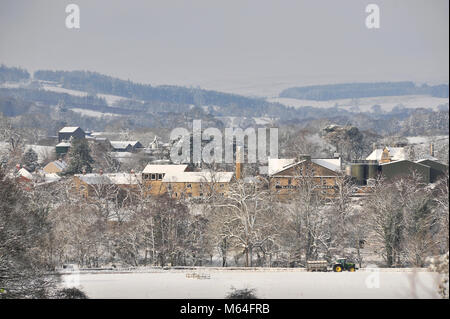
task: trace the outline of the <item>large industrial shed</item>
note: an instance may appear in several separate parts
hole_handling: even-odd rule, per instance
[[[396,179],[400,177],[406,177],[411,176],[412,173],[415,172],[420,175],[424,183],[430,183],[430,166],[425,165],[420,163],[414,162],[407,160],[401,160],[399,161],[395,161],[387,163],[380,164],[381,173],[385,178],[390,179]]]
[[[422,159],[424,160],[419,160],[415,162],[421,164],[431,167],[430,168],[430,182],[434,183],[435,182],[442,176],[444,176],[448,171],[448,165],[443,164],[434,160],[428,159]]]

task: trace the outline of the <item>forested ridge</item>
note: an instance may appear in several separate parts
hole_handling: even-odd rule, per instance
[[[355,98],[359,98],[383,96],[420,95],[429,95],[434,97],[449,98],[449,88],[448,84],[443,84],[431,86],[425,84],[418,86],[408,80],[403,82],[389,82],[367,83],[351,83],[324,85],[319,85],[300,87],[294,87],[286,89],[280,93],[279,97],[323,101],[335,99]]]

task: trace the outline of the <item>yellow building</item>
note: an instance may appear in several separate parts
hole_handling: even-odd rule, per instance
[[[43,168],[43,171],[48,174],[56,173],[60,173],[64,171],[67,167],[67,164],[63,161],[56,160],[49,163]]]
[[[142,181],[149,193],[149,195],[161,195],[167,192],[167,189],[163,183],[163,178],[168,174],[176,174],[181,173],[186,171],[189,166],[185,164],[175,165],[158,165],[148,164],[142,172]]]
[[[162,181],[163,186],[172,198],[185,198],[210,196],[216,194],[222,196],[229,190],[229,186],[234,174],[233,172],[182,172],[175,174],[169,174],[165,176]]]
[[[300,159],[269,159],[269,165],[268,169],[269,177],[269,189],[274,193],[278,195],[280,199],[287,198],[295,194],[296,190],[304,183],[310,182],[313,188],[325,197],[331,197],[335,194],[336,184],[336,179],[339,175],[341,170],[341,159],[311,159],[308,155]]]
[[[118,187],[124,189],[130,189],[138,191],[140,185],[142,185],[140,174],[118,173],[110,173],[106,174],[98,173],[91,173],[89,174],[75,174],[73,178],[73,183],[75,190],[85,197],[96,196],[106,197]]]
[[[209,196],[214,193],[223,194],[228,190],[228,185],[231,181],[233,177],[233,172],[188,172],[188,165],[158,165],[148,164],[142,172],[142,180],[149,194],[155,196],[168,193],[173,198],[185,198]]]

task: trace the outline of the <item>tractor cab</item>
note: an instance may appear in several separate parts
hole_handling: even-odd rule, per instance
[[[337,263],[344,265],[346,262],[346,258],[340,258],[336,260],[336,264]]]

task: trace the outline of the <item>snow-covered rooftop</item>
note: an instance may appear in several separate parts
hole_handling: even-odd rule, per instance
[[[385,166],[398,163],[401,162],[405,162],[414,163],[418,165],[420,165],[426,167],[430,167],[426,165],[418,162],[413,162],[409,160],[397,160],[395,161],[388,162],[384,163],[381,163],[380,166]]]
[[[173,182],[171,183],[180,182],[185,182],[189,183],[190,182],[194,183],[211,182],[225,183],[230,182],[233,176],[234,172],[218,172],[214,173],[208,172],[178,172],[180,173],[166,174],[162,181],[165,182]]]
[[[112,182],[105,174],[101,175],[96,173],[90,173],[88,174],[75,174],[74,176],[78,178],[85,183],[91,185],[99,185],[99,184],[103,185],[108,184],[112,184]]]
[[[416,163],[419,163],[430,160],[430,161],[434,161],[439,162],[439,161],[436,157],[426,154],[425,154],[422,159],[416,161]]]
[[[311,159],[312,162],[319,165],[334,171],[339,172],[341,169],[341,158],[336,158],[338,159],[332,158],[334,159]]]
[[[52,162],[52,163],[60,169],[63,170],[67,168],[67,163],[63,161],[57,160]]]
[[[66,142],[62,142],[58,144],[57,143],[56,147],[70,147],[71,145],[70,143]]]
[[[111,146],[115,149],[126,149],[130,144],[131,146],[130,142],[124,141],[110,141]]]
[[[62,128],[59,132],[60,133],[72,133],[76,131],[79,127],[66,127]]]
[[[47,174],[43,174],[43,176],[45,180],[45,182],[48,182],[57,181],[61,179],[61,177],[55,173],[45,173]]]
[[[401,160],[405,160],[406,158],[406,153],[404,148],[402,147],[386,147],[389,151],[390,156],[392,161]],[[382,156],[383,150],[384,149],[376,149],[365,159],[368,160],[375,160],[380,161]]]
[[[155,164],[157,165],[149,164],[144,168],[144,169],[142,173],[157,173],[174,174],[184,172],[188,166],[188,165],[184,164],[176,165],[163,165]]]
[[[25,168],[21,168],[17,173],[17,175],[20,177],[21,176],[26,178],[32,180],[33,178],[32,174],[27,170]]]
[[[297,162],[294,158],[288,159],[272,159],[268,158],[268,172],[269,176],[277,173],[296,165],[304,161],[305,160],[301,160]],[[331,170],[338,172],[341,170],[341,158],[327,158],[325,159],[311,159],[312,162],[316,164],[324,167]]]
[[[92,173],[88,174],[75,174],[74,176],[78,177],[82,181],[90,185],[96,185],[100,184],[105,185],[111,184],[120,185],[134,185],[138,184],[141,180],[140,174],[118,173],[109,173],[105,174]]]
[[[124,149],[129,145],[133,147],[134,147],[140,142],[138,141],[110,141],[110,145],[111,144],[113,148],[118,149]]]
[[[272,175],[284,169],[290,165],[296,162],[294,158],[288,159],[279,159],[269,158],[268,161],[268,174],[271,175]]]

